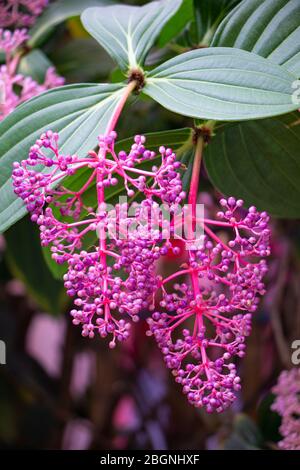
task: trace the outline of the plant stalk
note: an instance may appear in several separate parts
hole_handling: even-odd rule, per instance
[[[113,114],[106,128],[105,135],[109,135],[115,128],[121,113],[130,95],[137,86],[137,81],[131,81],[126,87],[120,101]],[[108,289],[107,272],[106,274],[107,267],[106,252],[107,254],[106,245],[106,236],[104,227],[101,226],[98,234],[99,238],[99,244],[100,262],[104,270],[103,283],[103,290],[104,292]],[[104,203],[105,205],[105,191],[103,183],[104,177],[101,166],[97,170],[97,192],[98,210],[105,210]],[[99,161],[105,164],[107,150],[105,147],[100,149],[98,157]],[[105,310],[105,317],[109,316],[109,308],[106,303]]]

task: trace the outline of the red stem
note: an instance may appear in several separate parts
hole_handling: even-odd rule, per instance
[[[111,118],[110,122],[108,124],[106,131],[106,135],[108,134],[115,129],[117,123],[121,113],[127,100],[132,92],[133,92],[137,85],[137,81],[131,81],[127,86],[117,107],[114,113]]]
[[[203,136],[199,136],[197,141],[194,159],[190,191],[188,197],[188,203],[191,207],[192,213],[192,219],[190,224],[189,222],[189,240],[195,240],[196,216],[196,208],[198,191],[203,148],[204,144]],[[193,269],[190,273],[191,280],[194,292],[195,300],[200,294],[198,271]],[[196,336],[197,332],[201,330],[203,326],[203,314],[200,306],[196,306],[196,315],[194,332],[194,336]],[[206,365],[207,360],[206,350],[201,343],[200,349],[203,363],[208,379],[210,375]],[[194,255],[192,250],[189,250],[189,256],[190,262],[194,261]]]
[[[192,228],[193,232],[195,231],[196,215],[196,207],[198,191],[201,165],[203,148],[204,140],[203,142],[203,137],[199,137],[197,141],[194,159],[190,189],[188,200],[188,204],[191,205],[192,211]]]

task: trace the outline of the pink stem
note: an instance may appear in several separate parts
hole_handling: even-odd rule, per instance
[[[115,110],[114,114],[113,114],[109,123],[106,130],[106,134],[108,134],[115,129],[117,122],[125,104],[131,93],[133,92],[137,85],[137,81],[131,81],[127,86],[123,95],[116,109]]]
[[[105,295],[107,288],[107,276],[106,269],[107,271],[106,253],[106,249],[105,230],[102,226],[100,227],[99,240],[100,262],[104,268],[103,283],[103,291]],[[103,181],[103,175],[98,169],[97,174],[97,194],[98,208],[102,207],[105,201],[105,197]],[[99,159],[100,161],[104,160],[107,152],[103,149],[100,150]]]
[[[80,226],[85,224],[89,224],[93,223],[98,222],[98,219],[86,219],[84,220],[68,224],[65,224],[66,229],[67,228],[70,228]]]
[[[136,81],[131,81],[127,86],[117,107],[110,120],[106,129],[105,135],[109,135],[115,128],[120,115],[123,108],[127,100],[132,92],[136,87],[137,84]],[[104,227],[100,227],[99,239],[99,243],[100,261],[104,269],[103,284],[103,288],[104,294],[108,287],[107,270],[107,266],[106,255],[107,257],[106,241],[105,236],[106,238]],[[103,182],[103,175],[101,171],[101,168],[97,168],[97,195],[98,207],[102,207],[102,206],[105,201],[105,194]],[[105,161],[106,157],[107,149],[101,147],[99,154],[99,161],[101,162]],[[109,306],[108,303],[105,307],[105,318],[109,317]]]
[[[203,138],[199,137],[197,141],[194,160],[193,167],[192,176],[189,195],[188,198],[188,202],[192,207],[192,230],[195,231],[196,213],[196,205],[199,185],[199,181],[201,165],[202,156],[203,148]]]

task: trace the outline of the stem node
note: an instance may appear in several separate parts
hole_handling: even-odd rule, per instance
[[[192,134],[193,144],[196,145],[197,145],[198,139],[202,137],[203,139],[204,144],[210,143],[208,142],[210,141],[212,134],[212,129],[204,125],[200,127],[194,127],[193,130],[193,136]]]
[[[145,76],[143,70],[139,69],[133,69],[131,70],[130,70],[128,78],[128,83],[135,82],[136,84],[135,88],[134,88],[133,92],[137,93],[137,94],[141,92],[142,89],[145,85]]]

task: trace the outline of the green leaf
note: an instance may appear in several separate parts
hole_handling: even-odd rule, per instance
[[[148,52],[154,43],[163,27],[176,12],[181,4],[182,0],[163,0],[159,2],[155,1],[140,7],[125,5],[115,5],[107,7],[101,7],[89,8],[82,13],[81,20],[86,30],[100,43],[123,70],[137,68],[142,65]]]
[[[122,95],[123,84],[110,85],[106,84],[75,84],[53,89],[36,97],[21,105],[0,124],[0,231],[3,231],[25,215],[26,211],[21,200],[14,195],[11,182],[12,163],[26,158],[29,149],[42,132],[48,129],[60,132],[60,149],[66,153],[84,153],[93,148],[97,145],[97,136],[104,132],[112,114]]]
[[[20,221],[5,233],[6,245],[6,251],[5,255],[10,269],[13,275],[22,280],[26,287],[28,292],[37,303],[41,307],[47,312],[55,314],[61,313],[62,308],[66,305],[67,301],[62,283],[55,280],[51,274],[44,261],[40,244],[39,233],[38,229],[27,217]]]
[[[162,145],[169,147],[176,151],[177,155],[188,168],[183,177],[187,185],[190,172],[187,156],[192,143],[191,138],[191,128],[184,128],[182,129],[145,134],[147,141],[147,149],[156,151]],[[72,190],[78,190],[87,180],[89,172],[87,169],[82,169],[73,176],[65,178],[64,185]],[[51,257],[50,249],[47,246],[43,251],[46,262],[53,275],[57,279],[61,279],[67,268],[67,265],[58,265]],[[106,189],[106,203],[113,204],[118,201],[119,196],[124,195],[124,187],[122,179],[117,186]],[[97,203],[95,192],[95,185],[91,185],[84,198],[85,204],[95,207]],[[133,142],[133,137],[118,141],[115,149],[117,153],[121,150],[129,151]],[[87,249],[96,242],[97,236],[94,232],[94,238],[89,238],[85,247]],[[155,159],[141,165],[140,168],[149,169],[155,164]],[[56,211],[56,217],[60,220],[64,219],[58,211]]]
[[[237,49],[227,48],[208,48],[187,52],[169,60],[149,73],[143,91],[169,110],[185,115],[197,118],[233,121],[260,118],[282,114],[297,109],[297,104],[293,104],[291,99],[292,87],[295,77],[287,71],[276,64],[255,54]]]
[[[261,210],[265,210],[278,217],[291,218],[298,218],[300,214],[300,164],[299,155],[300,135],[299,116],[296,112],[287,115],[265,120],[244,122],[230,126],[225,126],[212,140],[205,150],[204,154],[206,167],[210,178],[214,185],[224,194],[243,198],[247,205],[255,205]]]
[[[195,44],[209,45],[212,37],[221,21],[226,15],[240,0],[211,0],[208,2],[203,2],[203,0],[194,0],[195,20],[193,27],[195,36]]]
[[[59,0],[50,5],[45,11],[37,20],[30,32],[30,39],[28,43],[30,47],[35,47],[40,44],[53,28],[63,22],[67,19],[75,16],[79,16],[86,8],[90,7],[107,5],[111,5],[113,2],[109,0]]]
[[[43,52],[43,51],[39,49],[35,49],[27,54],[21,59],[19,67],[18,72],[26,76],[30,76],[31,77],[38,82],[41,83],[44,81],[46,72],[49,67],[53,66],[52,62],[48,58]]]
[[[284,66],[288,70],[298,76],[300,75],[300,4],[299,0],[245,0],[230,14],[224,19],[215,34],[212,44],[214,46],[225,46],[238,48],[253,52],[267,58],[276,63]]]
[[[193,18],[193,0],[183,0],[181,5],[175,14],[168,22],[164,27],[161,32],[158,41],[158,46],[163,47],[167,45],[172,39],[176,37]]]

